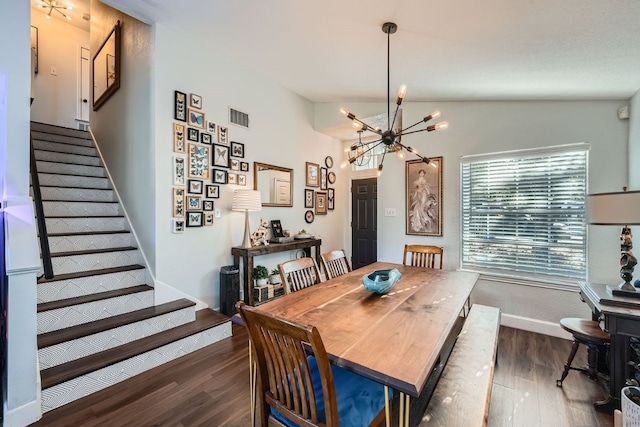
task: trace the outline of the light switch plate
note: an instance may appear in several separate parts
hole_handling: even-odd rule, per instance
[[[221,218],[221,210],[219,209],[215,209],[214,214],[215,212],[215,218]]]
[[[395,217],[396,215],[396,209],[394,208],[385,208],[384,212],[384,216],[387,217]]]

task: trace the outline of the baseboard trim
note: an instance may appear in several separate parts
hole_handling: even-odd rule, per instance
[[[501,325],[509,327],[528,331],[570,340],[573,339],[571,335],[563,329],[556,323],[529,318],[503,313],[502,312],[501,321]]]
[[[6,400],[4,404],[4,414],[3,427],[23,427],[34,423],[42,417],[41,407],[41,403],[39,399],[37,399],[16,408],[10,409],[6,408]]]

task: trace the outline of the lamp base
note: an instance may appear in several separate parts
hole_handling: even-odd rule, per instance
[[[242,246],[243,248],[248,249],[252,247],[251,236],[250,237],[249,217],[248,212],[249,211],[245,210],[245,225],[244,236]]]

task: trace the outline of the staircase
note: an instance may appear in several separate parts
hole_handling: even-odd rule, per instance
[[[228,317],[209,309],[196,311],[194,302],[182,299],[155,306],[153,282],[94,145],[88,132],[32,122],[31,129],[54,273],[53,279],[38,279],[37,339],[42,388],[42,413],[46,412],[218,341],[231,335],[231,325]]]

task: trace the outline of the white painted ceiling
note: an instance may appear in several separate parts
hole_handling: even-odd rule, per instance
[[[234,0],[101,0],[148,23],[158,22],[201,43],[203,54],[210,48],[315,102],[358,102],[385,101],[387,94],[387,37],[380,28],[385,21],[398,23],[398,30],[391,38],[391,86],[392,98],[401,83],[408,84],[407,101],[451,100],[628,99],[640,88],[640,0],[452,0]]]
[[[31,4],[32,13],[43,13],[48,15],[53,19],[61,20],[89,32],[90,26],[89,22],[90,14],[90,0],[56,0],[60,6],[70,7],[72,9],[65,10],[61,10],[64,14],[70,17],[72,19],[68,19],[53,9],[49,15],[50,9],[51,8],[41,8],[40,5],[47,5],[48,2],[41,0],[30,0]]]

